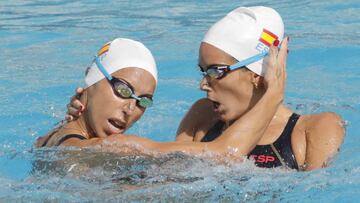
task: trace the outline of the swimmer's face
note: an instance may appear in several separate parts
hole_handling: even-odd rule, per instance
[[[257,97],[255,92],[257,92],[254,88],[254,79],[257,75],[245,68],[244,68],[228,72],[225,76],[220,79],[215,79],[205,76],[200,83],[200,89],[207,92],[207,98],[213,102],[214,106],[214,111],[218,114],[220,119],[224,121],[232,121],[238,118],[251,108],[256,103]],[[199,54],[199,65],[205,69],[210,66],[216,64],[231,65],[237,62],[235,59],[221,50],[209,44],[203,42],[200,47]]]
[[[94,134],[100,137],[110,136],[109,135],[122,133],[141,117],[145,111],[145,109],[136,104],[137,100],[130,98],[121,98],[116,94],[108,80],[104,79],[88,88],[87,94],[87,103],[85,115],[86,121]],[[112,74],[113,77],[121,79],[125,81],[133,87],[134,93],[136,96],[149,95],[153,95],[156,84],[155,80],[149,72],[139,68],[124,68]]]

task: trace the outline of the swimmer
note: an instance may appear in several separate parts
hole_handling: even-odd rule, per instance
[[[105,138],[110,135],[123,133],[142,116],[146,109],[152,105],[152,97],[154,93],[157,82],[157,70],[155,61],[150,51],[141,43],[133,40],[121,38],[117,38],[103,46],[98,52],[91,66],[87,69],[85,78],[86,88],[79,100],[87,106],[83,113],[77,120],[69,122],[55,129],[45,136],[38,139],[36,147],[67,146],[75,146],[88,145],[92,143],[98,138]]]
[[[281,17],[275,10],[267,7],[241,7],[232,11],[212,26],[206,34],[200,46],[199,55],[199,66],[204,75],[200,85],[200,89],[207,92],[207,97],[196,102],[182,120],[177,132],[176,142],[197,142],[206,143],[221,142],[226,146],[236,147],[248,142],[250,150],[246,153],[245,149],[242,153],[255,161],[256,166],[269,168],[281,166],[298,170],[312,170],[326,167],[330,159],[337,153],[344,138],[344,130],[340,116],[335,113],[327,112],[317,114],[303,115],[297,114],[282,103],[278,108],[263,132],[265,133],[259,138],[241,136],[251,130],[250,126],[241,130],[235,128],[233,124],[238,124],[242,121],[249,124],[249,120],[244,120],[244,116],[248,115],[265,97],[268,90],[265,83],[264,74],[269,66],[264,66],[262,55],[272,43],[276,45],[281,41],[283,41],[276,64],[286,66],[286,56],[288,37],[283,40],[284,26]],[[74,111],[82,106],[78,100],[72,100],[71,105],[68,110],[73,117],[79,115]],[[243,68],[231,66],[229,65],[240,64]],[[233,139],[238,136],[244,139]],[[272,47],[270,47],[270,55],[272,52]]]

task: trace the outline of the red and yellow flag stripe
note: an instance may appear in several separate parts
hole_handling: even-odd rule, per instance
[[[108,51],[110,46],[110,43],[105,44],[102,48],[100,48],[97,54],[99,56]]]
[[[275,42],[273,41],[278,40],[278,36],[277,36],[271,32],[265,29],[263,29],[263,31],[260,37],[259,41],[263,43],[268,46],[270,46]]]

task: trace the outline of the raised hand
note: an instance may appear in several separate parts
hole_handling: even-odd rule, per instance
[[[288,47],[289,37],[287,37],[282,41],[280,50],[275,46],[271,46],[270,49],[268,57],[265,58],[264,61],[266,68],[266,72],[264,78],[264,83],[267,90],[268,91],[274,91],[279,94],[283,96],[285,89],[285,84],[287,75],[286,74],[286,64],[288,53]]]
[[[80,97],[82,94],[84,90],[83,88],[79,87],[78,87],[75,92],[75,95],[70,98],[70,101],[68,105],[67,103],[67,115],[66,113],[65,118],[67,121],[71,121],[77,119],[85,109],[84,105],[80,102]]]

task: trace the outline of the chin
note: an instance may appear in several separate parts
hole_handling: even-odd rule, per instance
[[[104,131],[102,132],[97,133],[97,137],[102,138],[104,138],[108,136],[108,134]]]
[[[218,115],[219,120],[224,121],[222,122],[227,122],[231,120],[229,116],[230,115],[225,114],[222,114]]]
[[[219,119],[224,122],[229,122],[231,123],[235,121],[240,118],[243,114],[238,115],[230,114],[221,114],[223,115],[219,115]]]

